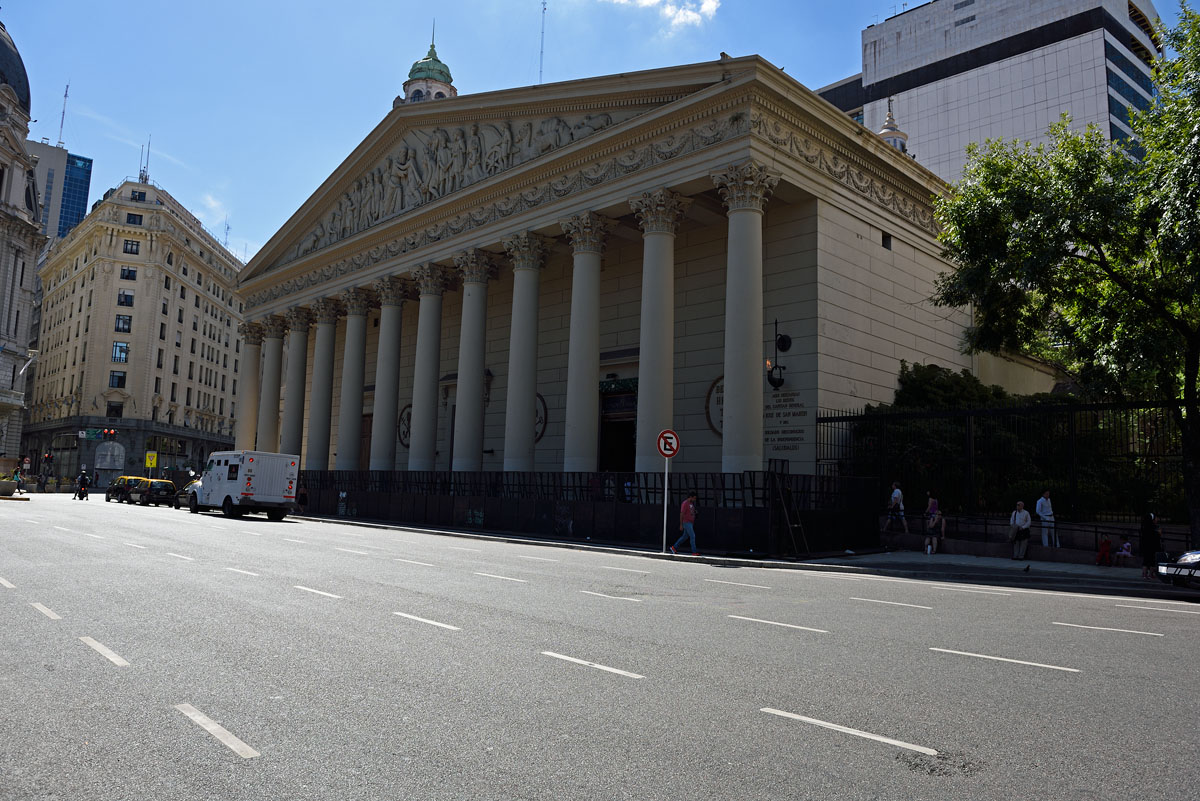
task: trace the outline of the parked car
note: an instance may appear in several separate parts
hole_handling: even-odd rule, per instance
[[[1158,566],[1158,572],[1160,580],[1178,586],[1187,586],[1200,583],[1200,550],[1185,552],[1173,562],[1160,562]]]
[[[113,500],[120,502],[130,502],[129,495],[130,489],[139,482],[143,480],[149,480],[143,477],[135,476],[120,476],[112,481],[105,492],[105,498],[106,502]]]
[[[142,505],[149,505],[170,504],[174,502],[176,489],[172,481],[161,479],[142,479],[129,489],[129,499],[131,503],[138,503]]]
[[[194,491],[199,491],[200,479],[195,479],[189,482],[176,492],[173,503],[174,509],[180,509],[189,505],[189,495]]]

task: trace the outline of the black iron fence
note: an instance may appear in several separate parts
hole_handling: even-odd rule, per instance
[[[875,508],[883,507],[891,481],[901,481],[908,511],[919,513],[925,508],[925,490],[936,489],[942,510],[958,514],[1007,514],[1018,500],[1024,500],[1030,513],[1045,488],[1050,490],[1056,516],[1064,520],[1133,522],[1148,510],[1177,523],[1187,521],[1182,475],[1182,449],[1175,402],[1131,404],[1102,404],[1056,403],[970,410],[912,411],[877,409],[855,414],[827,411],[819,413],[817,472],[823,475],[875,477]]]
[[[789,555],[863,547],[876,543],[871,481],[855,478],[804,476],[773,472],[715,473],[673,473],[666,492],[662,473],[462,472],[382,471],[303,471],[300,478],[301,500],[308,514],[392,521],[408,524],[521,533],[530,536],[661,549],[663,537],[665,501],[667,545],[678,536],[678,509],[690,490],[697,492],[699,547],[706,552]]]

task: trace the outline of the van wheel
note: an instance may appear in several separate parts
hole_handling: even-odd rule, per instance
[[[198,514],[200,510],[197,497],[194,493],[189,496],[189,512],[192,514]]]
[[[222,512],[225,517],[232,518],[239,516],[234,506],[230,497],[227,495],[222,504]]]
[[[277,509],[271,509],[267,511],[267,518],[272,521],[282,521],[286,515],[286,511]]]

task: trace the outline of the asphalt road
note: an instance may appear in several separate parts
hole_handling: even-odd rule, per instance
[[[0,503],[0,799],[840,799],[1182,799],[1200,795],[1199,607],[1184,603],[820,572],[728,567],[304,521],[280,522],[111,504],[95,493],[87,503],[62,495]]]

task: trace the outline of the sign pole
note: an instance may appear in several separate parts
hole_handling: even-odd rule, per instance
[[[670,457],[664,459],[665,466],[664,475],[664,502],[663,525],[663,542],[662,553],[667,553],[667,530],[669,506],[669,473]]]

